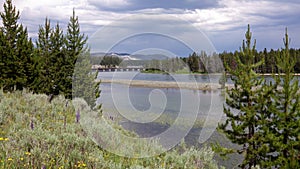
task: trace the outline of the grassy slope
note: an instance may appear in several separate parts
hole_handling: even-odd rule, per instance
[[[74,109],[71,103],[67,104],[67,101],[62,97],[57,97],[50,104],[47,100],[47,96],[43,95],[36,95],[26,92],[3,93],[0,89],[0,168],[39,168],[43,167],[50,168],[218,168],[213,159],[214,154],[210,148],[204,148],[200,150],[190,148],[179,154],[177,150],[172,150],[154,157],[141,159],[121,157],[113,154],[104,150],[92,141],[87,135],[80,124],[75,122],[76,117]],[[134,134],[127,132],[115,124],[111,124],[120,130],[123,134],[133,136]],[[134,145],[127,144],[124,150]],[[145,145],[145,147],[150,146],[154,145]]]

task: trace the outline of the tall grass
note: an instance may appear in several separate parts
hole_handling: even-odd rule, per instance
[[[193,148],[185,148],[182,145],[180,153],[176,148],[167,152],[156,156],[143,159],[122,157],[111,153],[103,149],[90,139],[80,123],[76,123],[76,116],[75,107],[61,96],[57,97],[50,104],[46,95],[38,95],[23,91],[18,91],[11,93],[4,93],[0,89],[0,168],[219,168],[213,159],[214,153],[210,148],[204,148],[200,150]],[[126,131],[116,124],[111,124],[127,135],[135,135],[133,133]],[[127,149],[134,145],[127,144]],[[159,145],[143,145],[146,146],[155,146],[160,147]]]

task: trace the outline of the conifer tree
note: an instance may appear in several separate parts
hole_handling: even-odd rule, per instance
[[[1,86],[6,90],[11,91],[15,89],[22,89],[29,86],[28,78],[31,82],[30,75],[30,70],[32,66],[32,43],[30,39],[28,39],[28,34],[26,29],[21,25],[17,23],[20,17],[19,11],[13,5],[11,0],[6,0],[3,6],[5,11],[0,13],[2,19],[3,25],[1,28],[1,36],[0,34],[1,42],[1,52],[2,56],[1,73],[0,71],[1,77]]]
[[[92,66],[90,62],[90,56],[88,48],[86,44],[88,39],[85,35],[80,32],[80,27],[78,18],[75,14],[75,10],[73,10],[73,14],[70,18],[69,24],[68,25],[65,43],[66,43],[66,53],[67,67],[65,67],[66,72],[65,85],[66,89],[64,92],[66,98],[79,97],[84,98],[91,107],[91,108],[95,108],[96,100],[100,95],[99,82],[95,82],[98,73],[93,73],[91,69]]]
[[[9,46],[6,44],[7,42],[5,39],[4,32],[3,34],[3,30],[4,29],[0,28],[0,87],[4,87],[4,86],[6,82],[7,77],[7,73],[9,70],[7,65],[8,61],[7,55],[6,53],[7,51],[5,50],[5,46]]]
[[[39,93],[52,94],[52,90],[54,87],[54,81],[53,83],[54,78],[52,73],[53,65],[54,64],[51,60],[51,47],[50,38],[52,30],[51,27],[50,20],[46,17],[44,26],[39,26],[38,38],[36,42],[36,53],[39,61],[39,78],[37,83],[36,84],[36,89],[37,89]]]
[[[28,37],[27,28],[23,28],[22,24],[19,28],[19,33],[16,45],[16,50],[17,60],[18,66],[17,71],[20,79],[22,83],[22,87],[25,88],[32,89],[32,86],[36,77],[34,76],[35,68],[34,66],[35,62],[33,54],[34,50],[34,47],[32,42],[30,38]]]
[[[88,104],[91,108],[96,108],[96,99],[101,96],[100,95],[100,90],[99,88],[100,82],[96,82],[95,80],[98,76],[98,72],[93,73],[91,69],[92,65],[90,62],[90,54],[88,50],[87,52],[79,54],[77,60],[74,70],[72,86],[72,91],[73,97],[79,97],[84,99]],[[101,108],[101,104],[98,108],[99,109]]]
[[[65,88],[64,84],[65,80],[65,66],[67,63],[65,57],[65,48],[64,37],[63,32],[59,25],[59,23],[57,23],[55,28],[52,31],[50,37],[50,60],[53,64],[52,63],[53,69],[52,67],[51,72],[53,79],[53,83],[54,87],[52,90],[52,94],[57,95],[61,93],[62,95]]]
[[[234,86],[231,90],[227,88],[226,104],[224,106],[224,112],[227,118],[225,123],[219,125],[219,130],[220,128],[232,142],[243,146],[241,149],[237,150],[238,153],[244,154],[244,160],[240,166],[243,168],[249,168],[254,167],[260,163],[260,155],[262,150],[260,148],[262,143],[260,139],[261,135],[260,128],[260,120],[265,110],[265,106],[263,106],[258,102],[266,102],[263,98],[269,98],[265,96],[270,90],[261,87],[265,79],[259,79],[254,69],[263,63],[263,60],[254,64],[254,58],[256,41],[252,47],[251,44],[252,33],[250,31],[250,27],[248,24],[248,29],[245,35],[246,41],[243,42],[239,55],[235,55],[236,66],[232,69],[227,65],[225,65],[227,69],[232,76],[232,81],[234,82]]]
[[[65,69],[66,69],[66,73],[65,75],[66,79],[65,84],[65,89],[64,93],[66,98],[72,98],[72,79],[74,71],[76,61],[79,56],[80,55],[86,52],[87,52],[87,45],[86,47],[87,37],[83,34],[81,34],[80,30],[79,19],[78,21],[78,16],[75,15],[75,11],[73,8],[73,14],[70,18],[67,29],[66,40],[65,39],[66,47],[66,59],[67,63]]]
[[[286,30],[284,41],[285,48],[281,50],[278,54],[276,58],[276,63],[278,70],[279,75],[274,77],[277,83],[274,85],[277,89],[272,96],[273,102],[268,108],[271,115],[266,123],[269,126],[265,132],[265,144],[267,144],[269,148],[264,165],[264,166],[268,167],[279,168],[300,168],[300,161],[299,163],[300,154],[300,96],[298,91],[299,87],[299,83],[297,77],[296,79],[293,72],[296,61],[296,57],[291,56],[289,47],[290,41],[288,34],[287,29]]]

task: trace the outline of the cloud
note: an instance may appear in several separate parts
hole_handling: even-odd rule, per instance
[[[289,0],[285,1],[275,0],[205,0],[201,1],[195,0],[173,0],[171,4],[169,0],[152,1],[154,0],[63,0],[38,0],[23,0],[14,2],[21,13],[21,21],[28,29],[31,37],[36,37],[39,25],[42,25],[46,16],[50,18],[53,24],[58,22],[65,28],[72,13],[74,7],[79,18],[81,29],[83,32],[91,37],[95,32],[105,26],[133,15],[147,14],[164,18],[164,22],[169,24],[169,26],[161,26],[159,29],[166,30],[178,25],[178,30],[182,29],[183,34],[192,38],[191,34],[183,28],[171,18],[183,19],[188,24],[206,33],[219,50],[230,50],[239,48],[236,45],[240,43],[244,35],[247,24],[250,24],[254,33],[257,37],[259,46],[276,48],[281,46],[282,33],[287,25],[290,29],[290,34],[298,37],[300,36],[299,29],[300,23],[299,19],[300,13],[300,4],[298,0]],[[126,31],[126,29],[140,29],[144,26],[151,26],[151,24],[145,25],[141,19],[134,21],[125,19],[124,22],[133,23],[141,26],[133,27],[119,27],[117,31]],[[295,46],[300,46],[300,38],[296,38],[292,41]],[[272,42],[279,38],[279,43]],[[2,5],[5,0],[0,0]],[[270,39],[269,43],[266,42]]]
[[[296,3],[264,1],[246,1],[226,0],[222,0],[218,2],[220,6],[219,8],[204,9],[205,10],[198,9],[192,10],[188,10],[182,15],[184,19],[186,19],[193,23],[197,26],[201,26],[205,29],[212,31],[221,31],[234,29],[249,24],[256,26],[263,26],[283,24],[292,24],[289,19],[296,19],[300,14],[299,10],[300,4]],[[278,13],[279,9],[285,12],[279,12]]]
[[[200,0],[202,1],[196,0],[144,0],[88,0],[88,2],[98,8],[98,9],[119,12],[125,12],[141,10],[145,9],[160,8],[169,9],[176,8],[181,9],[179,8],[186,9],[201,9],[213,7],[217,6],[217,0]]]
[[[97,7],[101,9],[115,9],[124,8],[130,5],[130,3],[126,0],[87,0],[88,3]]]

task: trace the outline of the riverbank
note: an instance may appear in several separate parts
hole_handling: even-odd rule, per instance
[[[216,83],[204,83],[194,82],[196,83],[190,82],[174,82],[160,81],[156,81],[136,80],[132,80],[114,79],[101,79],[101,83],[109,83],[122,84],[132,86],[140,87],[157,88],[170,88],[195,90],[212,91],[216,91],[220,89],[221,89],[221,85]],[[228,84],[225,86],[230,87],[233,85]]]

